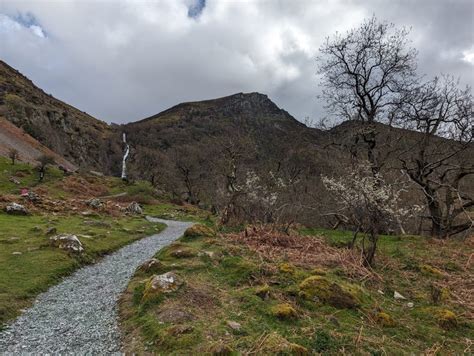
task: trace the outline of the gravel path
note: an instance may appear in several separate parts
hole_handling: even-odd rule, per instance
[[[117,300],[137,267],[155,254],[157,250],[177,239],[191,223],[148,218],[153,221],[166,223],[168,227],[161,233],[147,237],[133,243],[102,259],[99,263],[82,268],[38,297],[33,306],[12,323],[7,329],[0,333],[0,354],[17,354],[21,353],[42,354],[107,354],[120,352],[120,334],[117,318]]]

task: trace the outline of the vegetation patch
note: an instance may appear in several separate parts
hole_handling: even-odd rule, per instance
[[[465,317],[466,307],[452,298],[441,301],[442,306],[436,306],[430,296],[430,287],[434,282],[445,288],[442,281],[423,274],[419,269],[407,270],[401,268],[409,257],[417,267],[422,264],[439,265],[437,254],[430,250],[427,239],[411,237],[404,240],[389,236],[381,238],[379,260],[384,264],[368,272],[375,275],[365,279],[364,274],[343,269],[340,264],[333,264],[334,254],[326,254],[331,263],[323,262],[321,253],[315,263],[293,260],[281,245],[302,237],[296,234],[288,238],[278,235],[276,241],[271,241],[270,234],[260,237],[253,235],[254,242],[249,242],[243,233],[221,234],[212,238],[212,243],[206,238],[181,239],[175,244],[181,249],[185,248],[213,253],[214,258],[202,253],[190,258],[172,257],[173,244],[155,255],[163,265],[162,271],[177,271],[185,282],[184,286],[145,305],[141,300],[144,288],[142,280],[154,274],[137,271],[120,303],[121,324],[126,336],[127,352],[140,352],[190,354],[305,354],[320,353],[334,355],[343,353],[360,354],[375,354],[420,353],[430,349],[435,344],[442,345],[440,351],[448,353],[461,353],[470,345],[465,336],[472,333],[472,323]],[[318,230],[315,237],[307,235],[304,239],[314,239],[324,252],[339,249],[340,256],[346,252],[345,242],[351,240],[351,234],[334,231]],[[445,249],[444,254],[459,249],[459,242]],[[331,239],[340,239],[342,247],[333,247]],[[455,279],[468,273],[463,270],[449,277]],[[405,296],[405,300],[394,299],[395,291]],[[455,323],[449,313],[440,313],[445,309],[455,313]],[[458,261],[467,261],[467,253]]]

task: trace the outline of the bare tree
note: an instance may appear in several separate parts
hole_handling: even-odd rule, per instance
[[[39,180],[42,181],[43,181],[46,171],[48,165],[56,163],[55,162],[54,157],[44,154],[45,155],[41,155],[37,160],[39,163],[38,167],[39,175]]]
[[[392,24],[379,22],[374,16],[364,22],[360,27],[351,30],[344,35],[339,34],[327,39],[325,43],[320,49],[320,54],[317,59],[318,63],[318,71],[322,78],[322,84],[323,88],[322,97],[327,104],[326,109],[331,113],[346,120],[355,120],[368,124],[355,135],[356,143],[364,143],[374,177],[380,170],[380,164],[377,155],[377,146],[375,122],[390,122],[399,97],[406,89],[415,83],[416,59],[417,51],[409,46],[408,31],[404,28],[398,29]]]
[[[18,150],[14,148],[10,148],[8,151],[8,157],[10,158],[12,166],[13,164],[14,166],[16,161],[19,157],[19,152]]]
[[[467,210],[474,205],[474,190],[467,180],[474,175],[474,149],[473,145],[474,123],[472,108],[473,99],[471,89],[467,87],[463,89],[459,88],[459,82],[450,76],[442,76],[419,86],[407,92],[402,101],[397,116],[407,128],[418,131],[422,136],[416,140],[408,141],[404,150],[399,157],[404,171],[421,189],[426,200],[431,224],[431,235],[440,238],[444,238],[466,230],[473,227],[473,222]]]

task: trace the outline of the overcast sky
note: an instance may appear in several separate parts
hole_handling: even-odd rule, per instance
[[[278,105],[301,121],[306,117],[317,119],[325,114],[316,97],[318,92],[315,57],[322,40],[336,31],[345,31],[373,14],[396,25],[412,27],[411,37],[414,45],[419,51],[419,72],[431,76],[441,73],[450,73],[460,77],[464,84],[474,85],[474,0],[365,0],[361,1],[313,0],[274,0],[260,1],[228,0],[178,0],[148,1],[116,0],[102,1],[82,0],[42,1],[0,0],[0,58],[23,73],[48,93],[102,120],[119,123],[137,120],[152,115],[178,103],[219,97],[239,92],[259,92],[267,94]]]

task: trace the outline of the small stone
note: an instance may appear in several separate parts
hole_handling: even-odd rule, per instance
[[[394,291],[394,299],[401,300],[406,300],[406,297],[405,297],[398,292],[396,291]]]
[[[241,328],[241,324],[237,322],[228,320],[226,323],[228,327],[229,326],[232,329],[236,331],[239,331]]]

